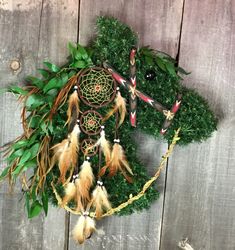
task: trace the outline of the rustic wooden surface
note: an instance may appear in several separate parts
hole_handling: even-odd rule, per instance
[[[77,41],[78,13],[78,5],[76,0],[60,1],[31,1],[10,0],[6,1],[0,1],[0,74],[1,88],[11,83],[20,82],[23,77],[30,74],[34,74],[37,68],[41,66],[41,62],[49,59],[55,61],[55,63],[63,63],[67,55],[66,47],[67,41]],[[66,226],[65,213],[61,210],[53,208],[46,219],[42,216],[31,220],[28,220],[25,214],[24,203],[21,199],[20,189],[15,190],[15,195],[9,195],[7,189],[6,185],[0,189],[0,207],[1,211],[0,222],[0,249],[5,250],[28,250],[37,249],[50,250],[55,249],[62,250],[67,243],[65,230]],[[20,108],[16,102],[14,95],[6,94],[0,97],[0,107],[1,115],[0,119],[1,129],[1,145],[11,140],[20,135]],[[10,65],[12,60],[16,60],[20,62],[21,66],[19,70],[15,72],[11,70]],[[1,166],[3,168],[4,162]]]
[[[235,1],[219,1],[214,0],[204,1],[186,1],[185,3],[180,52],[180,64],[192,73],[185,82],[186,85],[196,89],[209,100],[212,108],[220,116],[220,122],[218,130],[211,139],[201,144],[191,145],[186,148],[178,148],[169,162],[166,190],[166,198],[163,222],[163,228],[161,249],[177,249],[176,244],[179,239],[187,236],[195,249],[216,250],[230,250],[235,249],[235,190],[234,186],[235,180],[235,137],[234,133],[235,127],[235,55],[235,24],[234,20],[235,10]]]
[[[95,19],[99,14],[112,15],[132,26],[138,33],[141,45],[150,45],[154,48],[165,51],[178,58],[180,65],[193,73],[185,79],[185,85],[193,87],[209,100],[213,109],[219,116],[221,120],[218,131],[206,142],[182,148],[177,148],[167,167],[167,179],[164,172],[157,184],[162,197],[153,204],[150,210],[126,217],[111,217],[97,223],[101,230],[82,246],[75,245],[71,238],[71,232],[77,218],[67,215],[63,211],[53,208],[46,219],[42,216],[30,221],[26,218],[23,201],[19,202],[21,196],[19,188],[11,197],[7,192],[7,185],[2,185],[0,191],[0,249],[5,250],[13,249],[26,250],[62,249],[66,250],[81,249],[146,249],[175,250],[180,239],[188,237],[195,250],[235,250],[235,204],[234,195],[235,169],[234,143],[235,115],[235,91],[234,86],[235,74],[233,69],[235,65],[234,52],[235,23],[233,17],[235,13],[235,5],[233,1],[210,0],[206,1],[172,0],[126,0],[116,1],[100,0],[96,1],[88,0],[33,0],[29,1],[17,0],[0,0],[0,83],[1,88],[15,82],[20,82],[23,77],[29,74],[33,74],[42,61],[48,59],[61,64],[67,56],[66,45],[67,41],[78,41],[86,45],[95,34]],[[0,145],[20,135],[20,108],[11,94],[0,95]],[[152,173],[167,145],[139,133],[139,139],[145,139],[146,143],[138,150],[145,153],[141,157],[148,167],[148,172]],[[21,67],[14,73],[9,66],[12,60],[19,60]],[[1,157],[1,168],[5,165]]]

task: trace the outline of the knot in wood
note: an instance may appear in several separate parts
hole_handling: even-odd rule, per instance
[[[17,60],[12,60],[10,64],[10,68],[14,71],[15,71],[19,70],[21,66],[19,61]]]

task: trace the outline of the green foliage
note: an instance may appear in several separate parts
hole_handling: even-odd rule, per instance
[[[27,97],[29,91],[22,87],[10,86],[7,91],[26,97],[25,102],[26,110],[29,114],[26,120],[33,132],[30,138],[23,137],[11,145],[11,151],[7,158],[8,165],[0,175],[0,180],[7,176],[12,165],[17,161],[17,165],[11,175],[15,178],[30,168],[35,174],[37,170],[37,157],[42,139],[46,136],[51,136],[51,146],[63,140],[67,135],[65,127],[67,104],[59,107],[51,123],[45,120],[59,92],[65,85],[71,77],[78,73],[80,69],[95,66],[100,66],[106,59],[122,76],[129,78],[129,55],[131,48],[137,44],[137,36],[130,28],[113,18],[99,17],[97,21],[98,33],[90,48],[85,48],[79,45],[68,44],[70,55],[66,64],[60,67],[49,62],[44,62],[46,69],[39,69],[40,78],[30,76],[26,78],[27,84],[35,87],[37,91]],[[139,49],[136,57],[137,75],[137,88],[151,96],[170,109],[173,104],[178,93],[183,93],[182,105],[164,138],[168,141],[172,141],[175,129],[181,127],[180,144],[187,144],[194,141],[201,141],[209,137],[216,128],[217,121],[214,115],[210,110],[206,101],[194,91],[182,86],[180,82],[181,78],[179,74],[189,74],[177,65],[176,61],[167,54],[153,50],[147,47]],[[127,118],[120,130],[120,139],[134,173],[133,183],[128,183],[122,175],[118,174],[111,178],[104,178],[105,185],[110,196],[111,203],[114,207],[127,200],[130,196],[138,193],[149,178],[145,168],[137,159],[136,152],[137,147],[132,141],[132,133],[133,129]],[[48,202],[58,205],[51,186],[51,182],[57,183],[56,190],[63,197],[65,188],[57,182],[59,175],[59,169],[55,167],[46,177],[44,188],[36,192],[36,186],[32,186],[30,191],[25,191],[26,208],[30,219],[44,211],[46,215],[48,211]],[[162,114],[152,109],[145,103],[139,101],[137,114],[138,128],[145,132],[158,137],[165,118]],[[152,202],[160,195],[152,185],[144,196],[119,212],[120,216],[148,208]],[[105,130],[108,139],[112,141],[114,134],[115,117],[107,121]],[[152,81],[145,80],[145,74],[150,69],[156,73],[156,78]],[[92,157],[92,166],[98,166],[98,157]],[[104,115],[111,106],[99,109],[100,113]],[[128,99],[128,93],[121,89],[123,95]],[[75,206],[71,201],[70,206]],[[97,167],[93,171],[97,173]]]

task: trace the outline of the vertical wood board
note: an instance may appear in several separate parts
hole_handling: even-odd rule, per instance
[[[194,249],[217,250],[228,250],[235,249],[235,201],[234,197],[235,191],[234,187],[235,179],[235,138],[234,134],[235,122],[235,75],[234,71],[235,63],[235,24],[234,20],[235,10],[235,5],[233,1],[186,1],[184,10],[182,36],[180,47],[180,65],[193,73],[185,79],[185,85],[197,89],[204,97],[208,99],[212,109],[216,112],[220,120],[217,132],[207,142],[191,145],[186,148],[178,148],[169,162],[169,169],[167,181],[165,210],[164,212],[161,250],[177,249],[177,242],[183,238],[188,237]]]

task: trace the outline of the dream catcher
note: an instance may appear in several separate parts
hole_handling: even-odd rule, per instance
[[[13,142],[5,146],[8,167],[4,169],[0,176],[0,180],[8,176],[10,185],[13,185],[17,177],[21,176],[22,184],[29,218],[38,215],[43,208],[46,214],[49,201],[61,207],[74,214],[79,215],[77,223],[73,231],[73,237],[77,242],[82,243],[91,236],[95,230],[95,220],[117,213],[122,214],[129,214],[149,207],[150,202],[158,198],[158,193],[151,185],[158,177],[175,145],[179,140],[179,130],[182,144],[186,144],[193,141],[200,141],[210,136],[216,127],[216,120],[204,99],[194,92],[180,86],[179,82],[180,78],[177,73],[181,68],[175,66],[175,61],[167,55],[158,55],[152,50],[145,47],[138,50],[131,45],[136,44],[136,37],[129,28],[112,18],[101,17],[98,22],[100,30],[97,39],[92,48],[93,52],[92,57],[80,44],[75,47],[69,44],[71,56],[68,66],[60,68],[55,65],[46,62],[47,70],[42,69],[43,79],[31,78],[31,84],[24,88],[16,86],[9,87],[8,91],[19,94],[24,106],[22,112],[22,122],[24,134]],[[131,143],[131,131],[137,126],[155,135],[164,137],[171,143],[166,153],[162,158],[158,169],[154,176],[149,178],[143,166],[139,163],[135,154],[136,147]],[[28,179],[25,173],[29,169],[33,169],[33,175]],[[106,35],[102,33],[115,28],[116,32]],[[156,85],[147,82],[156,78]],[[120,49],[123,57],[118,58]],[[127,42],[122,43],[123,39]]]

